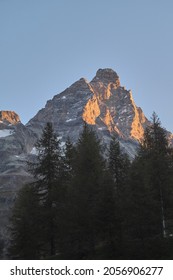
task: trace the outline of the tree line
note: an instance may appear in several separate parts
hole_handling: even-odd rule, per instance
[[[11,240],[8,252],[10,259],[172,259],[173,255],[173,157],[173,151],[168,142],[167,136],[156,114],[153,113],[151,123],[145,130],[144,137],[134,160],[130,161],[127,155],[123,153],[116,137],[112,138],[107,152],[103,147],[91,126],[84,124],[82,132],[79,137],[78,142],[74,145],[68,138],[65,144],[65,148],[62,149],[60,138],[55,134],[51,123],[47,123],[36,145],[37,155],[35,161],[28,163],[29,172],[34,176],[33,182],[23,187],[19,192],[12,213],[10,229],[11,233]]]

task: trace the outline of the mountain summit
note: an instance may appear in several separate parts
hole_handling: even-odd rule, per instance
[[[108,144],[112,135],[115,134],[118,138],[123,149],[132,157],[134,156],[137,144],[142,139],[145,127],[148,123],[147,119],[140,108],[136,106],[132,96],[132,92],[121,86],[119,77],[116,72],[111,69],[98,69],[95,77],[89,83],[84,77],[73,84],[63,92],[54,96],[53,99],[48,101],[45,107],[38,112],[35,117],[28,122],[27,128],[39,136],[46,122],[52,122],[55,129],[65,143],[65,141],[69,135],[73,142],[76,142],[83,125],[83,121],[92,126],[96,131],[104,144]]]
[[[112,83],[117,84],[117,86],[120,86],[120,82],[119,77],[115,71],[109,68],[105,68],[107,69],[99,69],[96,74],[97,75],[93,78],[92,82],[98,82],[99,80],[103,83],[105,84]]]

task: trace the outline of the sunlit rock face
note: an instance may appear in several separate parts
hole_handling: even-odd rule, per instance
[[[20,119],[18,115],[13,111],[0,111],[0,123],[8,124],[12,124],[14,125],[20,122]]]
[[[121,87],[119,76],[111,69],[99,69],[96,74],[94,78],[90,83],[93,93],[93,95],[88,101],[84,108],[83,118],[88,124],[95,125],[99,129],[100,128],[106,129],[111,133],[116,133],[121,138],[125,140],[135,140],[139,141],[143,138],[144,129],[148,121],[145,117],[141,109],[137,108],[133,99],[131,91],[127,91],[124,87]]]

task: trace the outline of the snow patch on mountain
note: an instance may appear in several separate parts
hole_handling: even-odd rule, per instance
[[[9,136],[14,133],[14,130],[8,129],[2,129],[4,130],[0,130],[0,138],[8,137]]]
[[[38,155],[38,152],[36,148],[37,147],[33,147],[30,153],[30,154],[34,155]]]

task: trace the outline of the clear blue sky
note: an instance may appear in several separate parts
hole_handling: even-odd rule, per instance
[[[135,103],[142,108],[147,117],[151,116],[152,112],[156,111],[160,118],[164,127],[173,132],[173,0],[168,0],[0,0],[0,110],[14,110],[19,114],[23,123],[25,123],[36,114],[38,110],[45,106],[45,102],[83,76],[91,81],[98,68],[112,68],[119,74],[122,86],[132,90]]]

